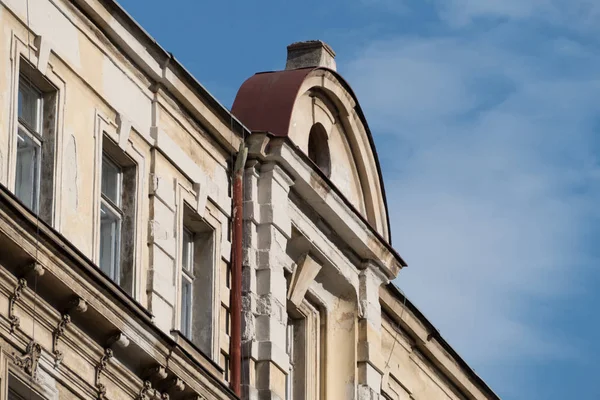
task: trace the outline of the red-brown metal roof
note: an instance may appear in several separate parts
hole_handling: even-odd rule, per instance
[[[277,136],[287,136],[294,104],[300,88],[309,73],[316,69],[312,67],[300,69],[258,73],[246,80],[239,89],[233,104],[232,113],[252,131],[267,131]]]

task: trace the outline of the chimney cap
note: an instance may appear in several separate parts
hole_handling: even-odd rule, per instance
[[[326,67],[336,71],[335,55],[336,55],[333,49],[326,43],[320,40],[307,40],[309,41],[296,42],[287,46],[287,57],[286,70],[311,67]]]
[[[326,43],[320,40],[309,40],[305,41],[295,42],[287,46],[288,51],[292,50],[313,49],[323,49],[327,51],[331,56],[335,58],[336,54],[332,48]]]

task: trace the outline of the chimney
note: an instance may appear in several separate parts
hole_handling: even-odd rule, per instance
[[[329,45],[319,40],[310,40],[312,41],[297,42],[292,44],[287,47],[287,55],[286,70],[296,69],[310,67],[325,67],[336,71],[335,53]]]

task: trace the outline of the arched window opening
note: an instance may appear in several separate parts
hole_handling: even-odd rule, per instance
[[[312,127],[309,134],[308,151],[308,156],[322,171],[329,178],[331,171],[331,164],[327,133],[323,125],[319,123],[315,123]]]

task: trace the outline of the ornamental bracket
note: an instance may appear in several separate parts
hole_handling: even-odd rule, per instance
[[[14,314],[16,303],[21,299],[22,293],[26,286],[27,286],[27,282],[25,278],[18,278],[17,285],[9,298],[9,303],[8,318],[10,322],[10,333],[13,334],[15,333],[16,329],[18,329],[20,325],[20,318]]]
[[[105,400],[106,390],[106,386],[100,382],[100,378],[103,371],[105,371],[108,365],[109,360],[113,357],[113,352],[111,348],[106,348],[100,362],[96,367],[95,372],[95,386],[98,392],[97,397],[98,400]]]
[[[61,319],[53,333],[52,352],[54,356],[54,367],[58,368],[64,357],[63,351],[58,350],[58,343],[60,338],[64,335],[66,327],[71,323],[71,318],[69,314],[63,314]]]

